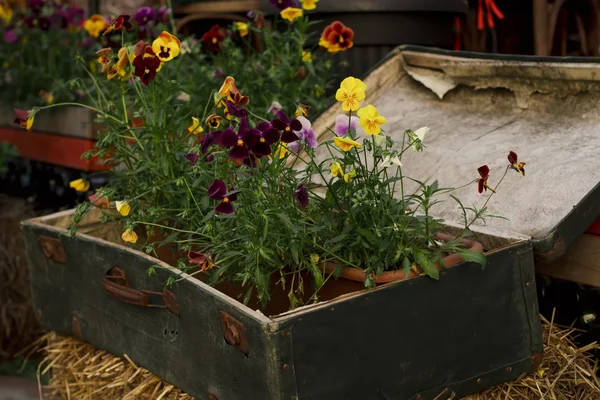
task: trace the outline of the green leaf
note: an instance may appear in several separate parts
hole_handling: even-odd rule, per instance
[[[310,271],[313,278],[315,289],[317,291],[323,286],[324,282],[323,272],[319,269],[315,263],[309,262],[308,265]]]
[[[424,273],[430,277],[434,279],[439,280],[439,272],[436,267],[435,263],[430,260],[423,252],[417,251],[415,254],[415,260],[418,265],[422,268]]]
[[[366,239],[369,243],[374,244],[378,241],[377,240],[373,233],[369,230],[362,228],[357,228],[357,232]]]
[[[409,259],[408,258],[404,258],[403,261],[403,271],[406,278],[409,276],[411,268],[411,263]]]
[[[483,253],[466,249],[456,249],[455,251],[465,259],[466,261],[473,262],[480,264],[481,266],[485,268],[487,261],[487,259]]]

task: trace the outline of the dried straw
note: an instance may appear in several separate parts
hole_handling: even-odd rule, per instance
[[[72,338],[63,337],[53,333],[48,333],[30,348],[31,353],[42,346],[46,356],[38,370],[38,376],[51,370],[52,374],[49,385],[45,390],[46,394],[53,395],[59,399],[81,399],[85,400],[110,399],[192,400],[194,399],[144,369],[139,367],[127,356],[117,357]],[[462,400],[529,400],[536,399],[559,400],[600,400],[600,382],[596,375],[597,365],[591,353],[600,346],[594,343],[578,349],[573,342],[577,329],[559,326],[543,318],[545,354],[539,369],[535,373],[487,390],[481,393],[467,397]],[[436,400],[456,399],[453,394],[441,393]]]
[[[40,328],[34,313],[29,284],[25,240],[20,227],[20,221],[33,216],[32,208],[26,204],[24,200],[0,195],[0,363],[11,360],[21,350],[40,336]]]

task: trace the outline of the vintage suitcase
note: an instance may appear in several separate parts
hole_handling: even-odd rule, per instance
[[[439,281],[421,277],[349,294],[284,313],[262,312],[246,306],[222,292],[161,262],[119,242],[120,228],[94,223],[94,215],[77,236],[70,237],[67,230],[72,210],[27,221],[22,225],[27,238],[34,302],[43,326],[84,340],[116,354],[127,354],[132,360],[199,399],[328,399],[437,399],[458,398],[537,369],[543,347],[536,295],[534,258],[556,258],[600,213],[592,198],[598,195],[600,137],[595,132],[598,117],[598,87],[595,77],[599,67],[585,63],[539,63],[534,59],[481,59],[469,54],[405,47],[397,50],[365,79],[368,99],[388,120],[388,133],[430,125],[424,153],[407,152],[404,161],[408,176],[423,180],[438,179],[443,186],[459,186],[477,178],[477,167],[488,163],[492,169],[491,181],[498,179],[507,164],[507,150],[515,150],[527,165],[525,178],[510,170],[498,194],[489,203],[490,212],[509,218],[488,220],[488,226],[475,226],[475,238],[484,244],[488,263],[485,269],[467,261],[446,270]],[[448,221],[448,232],[460,218],[455,204],[447,200],[434,211]],[[454,193],[468,205],[482,203],[474,184]],[[312,125],[321,133],[339,111],[335,104]],[[166,279],[176,274],[179,281],[170,290],[163,290]],[[156,277],[148,276],[147,269],[158,264]]]

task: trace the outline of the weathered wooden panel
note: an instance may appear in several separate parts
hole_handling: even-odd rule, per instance
[[[468,394],[527,372],[535,365],[535,354],[542,351],[541,332],[536,300],[531,241],[485,238],[486,243],[503,243],[502,249],[488,254],[489,266],[485,269],[472,263],[462,263],[445,271],[440,282],[423,277],[351,294],[269,318],[187,275],[170,289],[177,300],[177,314],[166,309],[141,307],[119,301],[103,290],[103,281],[108,271],[117,266],[126,273],[130,288],[161,292],[168,277],[179,274],[175,269],[138,251],[81,233],[71,238],[63,221],[72,212],[63,212],[52,216],[25,222],[34,302],[43,326],[61,333],[80,337],[92,344],[116,354],[126,354],[135,362],[198,398],[267,400],[292,399],[316,400],[381,398],[392,399],[433,399],[444,391]],[[150,295],[150,304],[162,304],[161,296]],[[156,276],[148,276],[147,269],[157,265]],[[92,224],[86,231],[93,234]]]

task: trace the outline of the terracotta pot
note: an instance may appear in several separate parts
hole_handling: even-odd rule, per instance
[[[373,279],[376,284],[382,284],[405,279],[411,279],[420,275],[411,270],[407,278],[402,270],[394,270],[392,271],[386,271],[379,275],[374,275]],[[349,280],[359,282],[364,282],[367,276],[363,270],[361,269],[350,267],[343,267],[339,276],[339,277]],[[451,267],[465,260],[460,254],[451,254],[443,258],[446,267]],[[461,240],[470,251],[483,252],[483,246],[478,242],[466,239],[462,239]],[[436,235],[436,239],[445,242],[452,240],[454,238],[446,234],[440,233]],[[333,273],[337,266],[336,264],[330,263],[325,265],[325,271],[329,274]],[[440,269],[441,267],[439,262],[436,262],[436,268]]]

